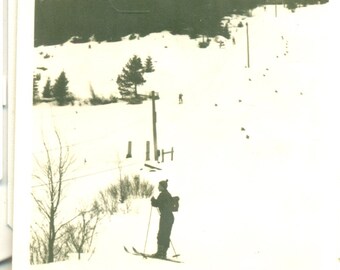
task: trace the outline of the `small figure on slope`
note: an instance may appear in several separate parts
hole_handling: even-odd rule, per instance
[[[179,95],[179,104],[182,104],[183,102],[183,95],[181,92]]]
[[[151,199],[151,205],[154,207],[158,207],[160,214],[159,229],[157,237],[157,241],[158,247],[157,252],[152,256],[165,259],[170,243],[170,237],[172,228],[174,221],[174,216],[172,212],[172,198],[171,194],[167,191],[168,184],[168,180],[164,180],[159,182],[158,188],[160,193],[156,200],[153,196]]]

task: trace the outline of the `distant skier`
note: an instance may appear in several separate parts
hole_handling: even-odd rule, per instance
[[[179,104],[182,104],[183,102],[183,95],[181,92],[179,95]]]
[[[158,248],[156,253],[152,255],[153,257],[165,259],[170,243],[170,237],[172,228],[174,221],[174,216],[172,212],[172,198],[171,194],[167,191],[168,184],[168,180],[164,180],[159,182],[158,189],[160,193],[156,200],[153,196],[151,199],[151,205],[154,207],[158,207],[160,212],[159,231],[158,230],[157,240]]]

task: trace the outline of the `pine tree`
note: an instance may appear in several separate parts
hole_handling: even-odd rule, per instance
[[[33,104],[37,104],[39,101],[39,94],[37,81],[38,81],[35,75],[33,78]]]
[[[144,71],[146,73],[150,73],[155,71],[152,61],[152,58],[149,56],[148,56],[145,62],[145,66]]]
[[[222,30],[222,34],[225,38],[230,39],[230,37],[231,37],[228,23],[226,23]]]
[[[138,97],[137,88],[138,85],[142,85],[142,84],[147,81],[143,78],[144,68],[143,70],[143,65],[141,60],[139,56],[134,55],[128,62],[122,71],[122,74],[118,75],[116,82],[118,84],[118,88],[120,92],[120,93],[123,97],[130,96]]]
[[[53,87],[53,94],[59,106],[63,106],[69,104],[72,100],[72,95],[69,93],[68,88],[68,84],[69,82],[64,71],[63,71],[56,80],[56,81]]]
[[[297,2],[297,0],[286,0],[286,2],[287,8],[293,12],[294,12],[298,5]]]
[[[44,87],[43,94],[42,92],[43,98],[52,98],[53,96],[53,87],[51,86],[51,82],[50,78],[48,78],[46,83]]]

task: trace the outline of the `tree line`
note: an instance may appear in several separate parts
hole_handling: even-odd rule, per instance
[[[118,86],[118,89],[121,95],[122,99],[132,104],[140,104],[146,97],[138,94],[137,89],[138,86],[144,84],[146,81],[144,77],[144,73],[151,73],[155,71],[152,58],[149,55],[146,59],[144,64],[142,63],[142,59],[135,54],[128,62],[122,70],[121,74],[117,76],[116,82]],[[40,94],[38,84],[41,79],[41,73],[34,74],[33,79],[33,105],[36,105],[42,102],[50,102],[55,101],[58,106],[63,106],[71,104],[73,105],[77,99],[71,91],[69,91],[68,80],[64,71],[63,70],[53,84],[51,83],[51,79],[48,77],[42,92]],[[85,102],[94,105],[100,105],[118,102],[118,99],[112,95],[108,98],[97,95],[91,84],[89,85],[90,91],[90,98]]]
[[[98,41],[116,41],[129,34],[133,33],[137,33],[142,36],[155,32],[167,30],[175,34],[187,34],[193,37],[201,34],[210,35],[223,34],[220,23],[221,19],[225,16],[233,14],[247,14],[248,11],[258,6],[266,4],[267,0],[151,0],[35,0],[35,46],[44,45],[60,44],[75,36],[79,37],[79,42],[86,41],[93,36]],[[301,5],[309,4],[314,4],[321,1],[313,0],[284,0],[291,5],[294,3]],[[148,10],[148,13],[135,14],[121,13],[118,10]],[[329,0],[323,0],[320,2],[326,2]]]
[[[41,74],[37,74],[33,76],[33,103],[34,105],[44,100],[55,100],[60,107],[65,105],[72,104],[75,100],[74,95],[69,91],[68,84],[69,82],[64,71],[62,71],[59,76],[56,80],[54,85],[51,84],[50,78],[48,78],[44,87],[42,94],[42,99],[40,96],[38,89],[38,82],[41,78]]]

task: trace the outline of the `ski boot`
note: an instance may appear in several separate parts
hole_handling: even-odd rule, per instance
[[[156,253],[152,254],[151,256],[155,258],[165,259],[166,257],[166,253],[167,249],[163,246],[162,245],[158,245],[158,249]]]

